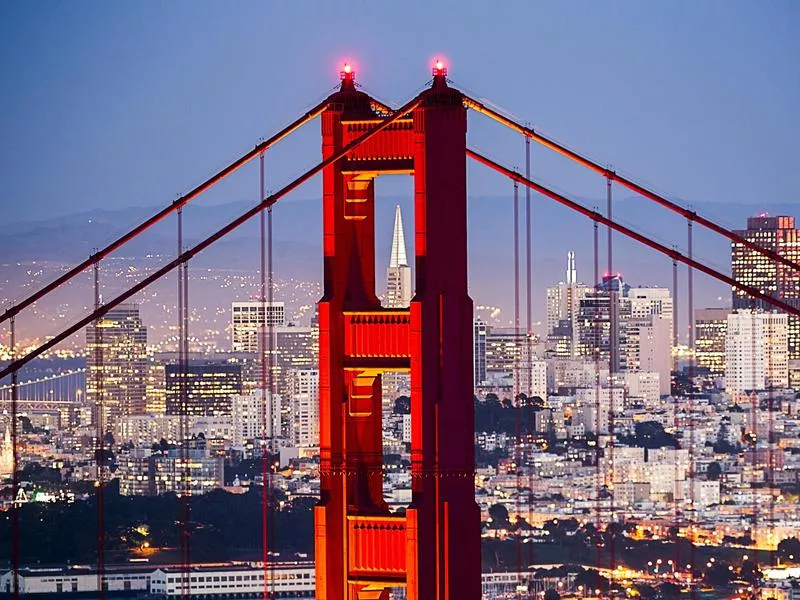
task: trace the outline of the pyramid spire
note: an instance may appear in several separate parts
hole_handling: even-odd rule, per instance
[[[408,266],[405,241],[401,213],[400,204],[396,205],[394,228],[389,267],[394,268],[402,266]]]

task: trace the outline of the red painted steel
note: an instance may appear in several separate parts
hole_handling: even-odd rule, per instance
[[[83,262],[63,274],[42,288],[12,306],[0,315],[0,323],[17,314],[27,307],[53,291],[99,261],[144,232],[170,214],[185,206],[190,201],[228,176],[233,173],[272,146],[320,114],[325,106],[324,102],[319,104],[267,140],[258,144],[251,150],[215,174],[186,194],[181,196],[167,206],[103,248],[95,252]]]
[[[532,129],[517,122],[475,99],[465,96],[465,105],[470,108],[489,117],[585,167],[618,183],[629,189],[690,220],[695,222],[712,231],[723,236],[736,243],[740,243],[749,249],[796,271],[800,271],[800,265],[781,255],[769,249],[765,248],[710,220],[665,198],[657,193],[642,186],[593,161]]]
[[[466,149],[467,156],[510,178],[515,180],[579,213],[628,237],[679,262],[683,263],[719,281],[743,291],[752,298],[757,298],[791,315],[800,316],[800,309],[780,300],[763,293],[753,287],[743,284],[737,280],[691,258],[686,256],[673,248],[669,248],[625,226],[610,220],[599,213],[583,206],[544,186],[529,180],[508,168],[471,149]]]
[[[324,294],[319,304],[320,342],[320,424],[321,500],[315,511],[316,583],[318,600],[383,597],[387,586],[404,584],[409,600],[480,597],[480,518],[474,499],[474,478],[471,343],[472,303],[467,294],[466,171],[466,114],[461,93],[448,87],[443,77],[435,77],[433,87],[420,95],[412,119],[401,119],[340,163],[332,164],[323,171]],[[375,294],[374,177],[387,172],[413,172],[415,184],[416,294],[408,311],[382,310]],[[390,515],[382,497],[381,372],[410,369],[412,393],[412,502],[404,518]],[[344,77],[341,89],[329,98],[329,107],[322,115],[323,158],[334,153],[354,135],[378,121],[368,97]]]
[[[338,152],[308,170],[278,191],[265,198],[259,203],[191,248],[181,254],[103,305],[18,359],[13,361],[0,371],[0,379],[18,371],[26,364],[63,341],[158,280],[242,225],[257,214],[273,205],[284,196],[303,184],[320,172],[327,166],[343,158],[353,149],[374,135],[378,134],[395,120],[409,112],[417,105],[418,100],[414,99],[399,109],[383,122],[343,148]]]

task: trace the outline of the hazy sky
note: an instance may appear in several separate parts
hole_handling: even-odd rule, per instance
[[[751,203],[797,200],[800,124],[800,3],[795,1],[543,2],[347,2],[71,1],[61,0],[6,2],[0,8],[0,50],[3,84],[0,99],[0,166],[4,219],[19,220],[105,207],[164,205],[314,104],[336,84],[343,59],[355,63],[358,81],[378,97],[399,105],[428,81],[433,57],[445,56],[451,78],[466,90],[491,100],[567,144],[673,196],[692,201],[733,201]],[[319,159],[318,124],[268,155],[271,187],[276,187]],[[537,150],[535,172],[548,182],[579,196],[602,196],[603,183]],[[521,163],[522,141],[475,116],[469,125],[473,143],[506,161]],[[254,197],[256,187],[250,170],[207,200],[217,202]],[[506,193],[508,187],[498,178],[471,168],[470,190],[474,194]],[[309,198],[319,189],[316,182],[298,193]]]

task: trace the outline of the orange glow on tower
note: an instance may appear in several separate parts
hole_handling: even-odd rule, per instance
[[[315,510],[316,599],[321,600],[384,600],[390,587],[405,586],[408,600],[480,599],[480,514],[474,499],[474,416],[472,402],[472,302],[467,293],[466,162],[466,111],[462,94],[447,87],[442,64],[431,88],[420,94],[418,107],[323,171],[323,231],[324,293],[319,303],[320,435],[320,501]],[[415,294],[408,309],[383,308],[375,292],[375,177],[384,174],[410,174],[414,176]],[[383,470],[381,373],[392,371],[411,372],[412,431],[411,456],[412,501],[404,515],[390,512],[383,498]],[[373,111],[371,98],[354,87],[351,73],[343,72],[341,89],[330,96],[322,118],[323,158],[330,157],[386,117]]]

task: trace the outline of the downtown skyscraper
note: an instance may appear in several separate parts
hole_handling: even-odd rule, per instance
[[[396,205],[389,265],[386,270],[387,275],[386,294],[383,304],[384,308],[408,308],[413,294],[412,275],[411,268],[408,263],[401,210],[400,205]],[[391,401],[395,395],[401,392],[408,393],[410,389],[410,379],[407,374],[394,372],[387,372],[382,375],[382,385],[384,400]]]
[[[137,304],[120,304],[95,323],[86,328],[87,364],[86,399],[93,412],[93,422],[99,431],[110,431],[119,417],[144,413],[148,362],[146,349],[147,339],[147,329],[143,325]]]
[[[800,308],[800,272],[789,267],[775,262],[768,257],[754,251],[734,241],[731,246],[731,265],[733,278],[764,293],[796,307]],[[771,216],[762,214],[747,219],[747,229],[735,231],[740,236],[795,263],[800,263],[800,230],[796,229],[794,216]],[[732,292],[732,305],[734,309],[760,309],[770,311],[775,309],[768,302],[751,298],[743,292],[735,288]],[[789,335],[789,359],[800,359],[800,319],[790,316],[788,321]]]
[[[548,338],[555,355],[561,358],[574,358],[579,355],[578,332],[577,325],[580,301],[592,291],[592,287],[578,282],[574,251],[569,251],[567,255],[566,279],[547,289],[546,297]]]
[[[396,205],[390,260],[387,270],[387,285],[384,306],[388,308],[407,308],[410,303],[413,293],[411,268],[408,263],[402,218],[400,205]]]

